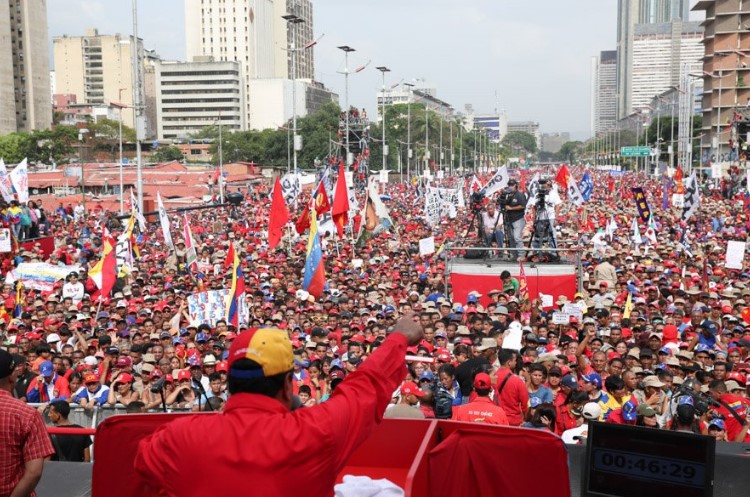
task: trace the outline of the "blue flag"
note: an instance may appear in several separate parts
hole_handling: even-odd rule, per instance
[[[585,172],[581,180],[578,185],[581,194],[584,201],[589,201],[593,193],[594,184],[590,175],[588,172]]]

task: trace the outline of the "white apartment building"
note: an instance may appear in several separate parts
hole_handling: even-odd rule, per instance
[[[542,139],[539,122],[531,121],[520,121],[516,122],[509,122],[507,128],[508,133],[515,132],[525,132],[532,135],[535,139],[537,147],[541,148],[542,143]]]
[[[49,56],[47,44],[48,30],[46,7],[46,0],[7,0],[0,3],[0,92],[0,134],[49,128],[52,123],[52,109],[49,74]]]
[[[57,94],[76,95],[78,104],[87,104],[95,107],[108,105],[113,102],[124,104],[130,108],[123,110],[123,124],[134,128],[133,97],[133,51],[136,46],[139,53],[139,60],[144,61],[144,52],[142,40],[134,43],[132,36],[119,34],[111,35],[99,34],[97,29],[88,29],[83,36],[54,36],[53,43],[55,62],[55,88]]]
[[[378,123],[380,120],[380,115],[384,100],[386,106],[396,104],[406,104],[408,103],[425,105],[428,109],[441,115],[447,118],[453,116],[455,109],[448,103],[436,97],[437,93],[436,89],[421,85],[416,85],[412,87],[403,84],[391,89],[386,88],[385,92],[381,89],[376,92],[377,110],[376,114]]]
[[[250,119],[250,128],[255,130],[276,129],[287,125],[293,115],[293,91],[292,80],[279,78],[273,79],[259,79],[250,81],[249,106],[251,110]],[[328,102],[339,102],[338,95],[325,88],[322,84],[309,80],[296,80],[296,113],[298,118],[313,113]]]
[[[157,136],[160,140],[171,139],[183,139],[203,128],[221,123],[225,132],[247,129],[243,87],[245,87],[241,72],[241,63],[233,61],[214,61],[207,57],[200,57],[192,62],[172,62],[156,61],[154,65],[154,74],[156,93]]]
[[[632,110],[647,111],[653,97],[664,92],[673,86],[680,86],[680,73],[684,64],[688,64],[690,72],[699,74],[702,70],[702,60],[704,55],[703,36],[703,28],[699,22],[682,22],[678,20],[670,23],[636,25],[634,34],[632,68]]]
[[[591,128],[592,136],[615,129],[617,118],[617,51],[602,51],[598,57],[593,57],[592,64],[592,83]]]

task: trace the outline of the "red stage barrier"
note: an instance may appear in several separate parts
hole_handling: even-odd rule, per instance
[[[482,264],[472,263],[470,264],[455,264],[451,269],[449,279],[452,286],[453,301],[465,304],[468,294],[472,291],[478,291],[484,295],[480,299],[480,303],[485,306],[492,302],[486,293],[494,289],[502,290],[502,283],[499,276],[503,270],[508,270],[512,276],[519,278],[520,268],[518,264],[504,264],[494,263]],[[535,267],[524,266],[530,299],[535,299],[542,293],[553,296],[554,300],[563,294],[572,301],[577,289],[577,278],[575,266],[569,265],[548,265],[540,264]]]
[[[536,493],[558,497],[570,497],[567,453],[561,439],[552,433],[536,430],[447,421],[386,419],[376,428],[368,439],[356,450],[339,476],[339,481],[346,475],[369,476],[374,479],[386,478],[404,489],[407,497],[462,495],[503,496],[528,495],[529,489]],[[98,427],[94,443],[95,455],[92,488],[92,497],[139,497],[147,494],[146,487],[128,462],[134,461],[139,441],[164,423],[184,415],[218,415],[217,414],[151,414],[115,416],[108,418]],[[544,478],[538,478],[540,467],[544,472]]]

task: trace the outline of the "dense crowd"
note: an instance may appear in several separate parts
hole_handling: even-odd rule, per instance
[[[584,278],[576,295],[557,295],[551,308],[537,298],[524,299],[518,279],[507,274],[487,296],[472,292],[465,302],[456,302],[444,282],[445,258],[459,255],[450,250],[424,257],[419,254],[419,240],[434,235],[436,247],[462,239],[471,217],[466,210],[432,228],[425,223],[423,194],[409,182],[385,186],[393,228],[356,243],[349,230],[342,241],[334,234],[322,239],[327,287],[319,299],[302,289],[307,235],[298,236],[289,225],[277,250],[267,250],[270,184],[254,185],[241,206],[188,212],[187,217],[197,244],[197,273],[188,271],[181,215],[171,217],[175,248],[167,247],[157,219],[138,236],[138,256],[130,272],[119,279],[110,295],[100,301],[87,273],[101,258],[103,227],[114,225],[110,213],[103,209],[86,213],[77,208],[35,214],[37,229],[15,226],[31,208],[6,207],[3,220],[22,239],[37,233],[54,236],[55,251],[45,257],[39,246],[19,251],[3,259],[3,276],[21,262],[43,261],[55,264],[79,264],[85,269],[56,283],[52,292],[40,292],[6,282],[1,292],[7,320],[0,320],[3,347],[15,357],[17,381],[12,394],[44,410],[62,425],[68,414],[59,401],[88,410],[104,405],[123,406],[130,412],[171,408],[220,411],[227,399],[227,350],[244,328],[273,327],[287,331],[294,347],[294,391],[302,408],[326,401],[381,343],[399,317],[414,312],[424,330],[424,341],[409,350],[409,370],[385,416],[449,418],[550,430],[574,444],[584,438],[588,419],[709,434],[723,441],[749,441],[750,272],[724,267],[727,240],[744,240],[750,225],[746,199],[705,188],[699,210],[687,221],[679,220],[683,209],[663,204],[667,182],[638,175],[589,171],[594,183],[593,197],[579,208],[563,195],[549,208],[557,247],[581,254]],[[232,277],[225,264],[230,241],[238,253],[246,287],[247,323],[236,327],[224,319],[212,324],[191,320],[186,297],[202,290],[230,288]],[[642,186],[651,207],[653,236],[634,244],[632,223],[637,214],[630,186]],[[552,324],[552,313],[568,303],[581,303],[582,316],[564,325]],[[512,231],[528,243],[534,212],[532,208],[522,224],[514,213]],[[555,169],[511,173],[523,193],[535,172],[554,179]],[[521,329],[521,349],[503,348],[504,339]],[[467,188],[471,178],[447,178],[442,186]],[[472,230],[468,238],[503,241],[492,233]],[[303,192],[295,211],[301,211],[310,195]],[[650,225],[640,222],[644,234]]]

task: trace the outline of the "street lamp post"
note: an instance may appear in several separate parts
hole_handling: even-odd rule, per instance
[[[386,124],[385,107],[385,74],[391,70],[387,67],[383,66],[376,67],[376,69],[381,72],[382,78],[382,102],[381,100],[382,108],[381,116],[382,136],[382,169],[386,171],[386,157],[388,153],[388,147],[386,143],[386,133],[385,128]]]
[[[124,187],[123,182],[123,128],[122,110],[129,107],[123,104],[111,102],[109,105],[119,110],[119,206],[119,212],[122,216],[124,212],[124,202],[123,191]],[[127,89],[122,87],[119,91],[119,98],[121,99],[123,90]]]
[[[137,200],[139,211],[143,213],[143,176],[142,165],[141,144],[143,129],[143,109],[141,101],[141,60],[138,48],[138,27],[137,0],[132,0],[133,20],[133,95],[134,119],[136,135],[137,186]]]
[[[411,83],[404,83],[404,86],[408,87],[407,112],[407,181],[410,181],[410,167],[412,155],[411,140],[411,111],[412,89],[415,85]]]
[[[429,171],[430,152],[429,149],[429,113],[428,104],[425,98],[425,168],[423,172]]]
[[[345,66],[344,70],[345,82],[345,144],[346,163],[348,167],[353,163],[350,156],[349,133],[349,116],[350,112],[349,105],[349,87],[348,78],[349,74],[348,59],[349,53],[356,51],[355,49],[349,46],[344,45],[337,47],[345,53]]]
[[[294,43],[294,36],[291,37],[289,52],[290,50],[292,66],[291,74],[292,86],[292,132],[294,140],[293,141],[293,163],[295,174],[297,171],[297,155],[298,149],[301,149],[301,144],[297,134],[296,92],[296,54],[297,50]],[[286,20],[288,26],[292,26],[305,22],[303,19],[293,14],[288,14],[281,17]]]

